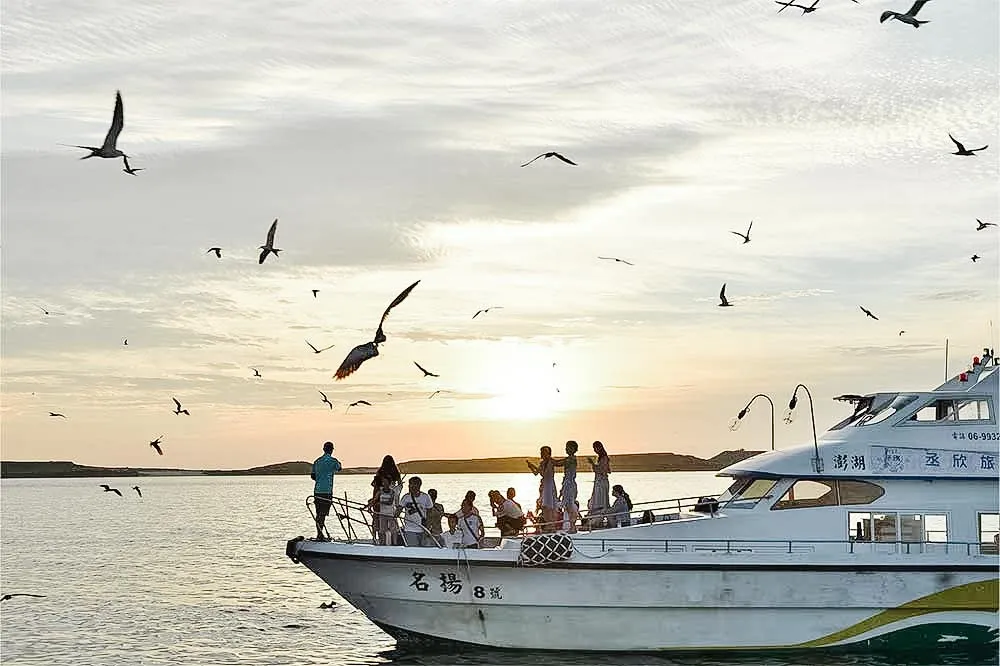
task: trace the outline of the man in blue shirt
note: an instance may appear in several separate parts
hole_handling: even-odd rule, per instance
[[[315,500],[316,516],[317,541],[326,541],[325,530],[325,520],[331,508],[334,474],[342,469],[341,463],[331,455],[335,446],[328,440],[323,446],[324,454],[315,460],[312,466],[311,477],[315,482],[313,495]]]

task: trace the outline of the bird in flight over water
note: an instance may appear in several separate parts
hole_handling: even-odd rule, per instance
[[[975,254],[971,257],[972,262],[974,263],[980,259],[981,258],[979,255]]]
[[[65,414],[52,412],[50,410],[49,415],[49,417],[55,417],[68,418],[64,415]]]
[[[132,489],[135,490],[140,498],[142,497],[142,493],[140,487],[136,485],[137,486],[133,486]]]
[[[181,403],[174,397],[172,399],[176,406],[176,407],[173,413],[177,415],[181,414],[190,415],[188,409],[182,409]]]
[[[737,231],[731,231],[731,233],[740,237],[743,238],[743,244],[746,244],[750,242],[750,233],[752,226],[753,221],[751,220],[750,224],[746,233],[744,234]]]
[[[80,159],[87,159],[92,157],[111,158],[125,157],[124,153],[117,149],[116,144],[124,125],[123,116],[123,105],[120,91],[116,91],[116,101],[111,125],[106,135],[103,145],[99,147],[76,145],[70,146],[85,149],[92,152]]]
[[[333,405],[329,400],[326,394],[322,391],[318,391],[322,397],[322,401],[323,403],[328,405],[331,410],[332,410],[334,406]]]
[[[107,484],[100,484],[100,486],[104,492],[112,492],[116,494],[121,498],[122,494],[117,488],[112,488]]]
[[[976,231],[980,231],[992,226],[997,226],[997,223],[985,223],[978,219],[976,220],[978,224]]]
[[[904,330],[900,330],[898,334],[898,336],[901,336],[907,332]]]
[[[976,152],[984,150],[988,148],[988,144],[976,149],[966,149],[962,143],[957,140],[949,133],[949,137],[955,144],[958,150],[950,154],[965,156],[974,156]]]
[[[257,368],[250,367],[252,368],[249,369],[253,370],[254,376],[254,377],[258,378],[262,378],[262,376]]]
[[[493,306],[479,310],[473,315],[472,319],[474,319],[481,314],[485,314],[494,309],[503,309],[503,306]]]
[[[420,283],[419,279],[401,292],[389,305],[385,310],[383,314],[373,340],[354,347],[347,355],[335,374],[335,379],[340,380],[346,378],[358,369],[365,361],[378,356],[378,345],[386,341],[383,329],[383,325],[392,309],[404,301],[413,289]]]
[[[45,315],[50,316],[61,316],[63,313],[60,312],[50,311],[45,308],[41,306],[37,306]]]
[[[9,600],[15,597],[23,597],[44,598],[45,595],[34,594],[30,593],[10,593],[8,594],[3,594],[0,598],[0,602]]]
[[[127,156],[123,155],[124,166],[123,171],[124,172],[131,175],[136,175],[140,171],[145,169],[143,168],[132,168],[129,163]]]
[[[259,246],[262,251],[259,257],[258,264],[263,264],[269,253],[273,254],[278,258],[278,253],[283,250],[274,247],[274,236],[275,236],[278,219],[276,218],[273,222],[268,232],[265,245]]]
[[[862,306],[859,306],[866,316],[871,318],[877,321],[880,319],[876,316],[869,310]]]
[[[619,258],[615,257],[611,257],[599,256],[598,259],[605,260],[612,260],[618,263],[623,263],[630,266],[634,266],[634,264],[626,260]]]
[[[537,160],[543,158],[548,159],[554,157],[569,165],[577,166],[577,164],[559,153],[554,151],[550,151],[541,154],[521,165],[521,167],[525,167]]]
[[[719,307],[731,307],[732,305],[728,300],[725,293],[726,291],[726,283],[724,283],[721,288],[719,296],[720,300]]]
[[[223,249],[220,247],[212,247],[212,248],[207,249],[206,254],[212,253],[214,252],[219,260],[222,258],[221,250]]]
[[[314,298],[316,298],[320,290],[318,289],[312,289],[311,291]]]
[[[414,360],[414,365],[422,372],[424,377],[430,376],[431,377],[437,377],[441,376],[427,370]]]
[[[318,349],[307,340],[306,339],[306,344],[312,349],[314,353],[318,354],[335,346],[336,345],[330,345],[324,348]]]
[[[123,340],[123,346],[128,346],[128,340],[129,339],[125,338]]]
[[[365,400],[360,400],[350,403],[345,411],[345,415],[351,407],[360,406],[358,405],[372,406],[371,403]]]
[[[160,435],[159,437],[149,443],[150,447],[152,447],[158,454],[162,456],[163,452],[160,444],[162,443],[163,435]]]
[[[884,11],[880,18],[880,24],[888,20],[895,19],[913,26],[914,28],[918,28],[923,24],[930,22],[928,21],[918,21],[915,17],[920,10],[929,0],[916,0],[905,14],[889,10]]]
[[[804,6],[793,3],[795,1],[787,2],[782,2],[779,0],[775,0],[776,4],[782,5],[782,8],[776,13],[781,13],[785,8],[792,7],[802,9],[803,15],[809,13],[816,11],[818,2],[820,0],[815,0],[811,6]]]

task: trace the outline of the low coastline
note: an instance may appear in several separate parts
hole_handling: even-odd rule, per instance
[[[87,466],[66,461],[0,461],[0,478],[67,478],[112,477],[304,475],[310,474],[311,463],[304,461],[290,461],[245,469],[209,470],[166,468],[142,468]],[[669,453],[648,453],[613,455],[611,459],[613,470],[625,472],[718,471],[734,463],[763,452],[741,449],[722,452],[710,458],[705,459],[694,456]],[[410,474],[465,474],[520,473],[526,470],[525,457],[513,457],[451,460],[415,460],[399,464],[400,471]],[[373,474],[377,468],[371,467],[344,468],[341,474]]]

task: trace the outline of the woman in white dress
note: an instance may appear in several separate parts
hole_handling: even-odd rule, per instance
[[[542,446],[540,450],[540,463],[536,466],[531,461],[526,461],[529,468],[536,475],[541,476],[539,489],[540,499],[540,506],[542,514],[542,522],[540,526],[542,532],[552,532],[556,530],[557,496],[554,477],[555,471],[555,461],[551,455],[551,446]]]
[[[610,459],[602,442],[596,440],[593,444],[593,450],[598,456],[596,462],[590,458],[590,463],[595,475],[592,494],[588,504],[588,519],[592,518],[591,527],[596,522],[600,522],[610,507],[610,488],[609,475],[611,470]]]
[[[577,522],[579,515],[579,506],[577,500],[578,491],[576,482],[577,462],[576,453],[578,449],[578,443],[570,439],[566,444],[567,458],[553,461],[554,465],[563,467],[564,472],[560,497],[564,513],[568,522],[568,533],[577,533]]]

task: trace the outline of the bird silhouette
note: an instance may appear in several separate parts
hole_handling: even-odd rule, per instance
[[[30,593],[10,593],[0,596],[0,602],[6,601],[11,599],[15,597],[23,597],[44,598],[46,595],[42,595]]]
[[[599,256],[598,259],[605,260],[612,260],[618,263],[623,263],[630,266],[634,266],[634,264],[630,262],[620,258],[615,257],[611,257]]]
[[[900,330],[898,334],[898,336],[901,336],[907,332],[904,330]]]
[[[776,13],[781,13],[785,9],[789,7],[794,7],[802,10],[803,15],[816,11],[818,2],[820,0],[815,0],[811,6],[804,6],[796,4],[793,2],[782,2],[778,0],[775,0],[776,4],[782,5],[782,8]]]
[[[320,290],[318,289],[312,289],[311,291],[314,298],[316,298]]]
[[[41,306],[35,306],[38,307],[45,315],[50,316],[61,316],[63,313],[60,312],[50,311],[45,308]]]
[[[751,220],[750,224],[746,233],[744,234],[737,231],[731,231],[731,233],[740,237],[743,238],[743,244],[746,244],[750,242],[750,229],[751,231],[753,221]]]
[[[980,231],[992,226],[997,226],[997,223],[985,223],[978,219],[976,219],[978,225],[975,231]]]
[[[895,19],[901,22],[911,25],[915,28],[930,21],[918,21],[915,17],[920,10],[929,0],[916,0],[905,14],[889,10],[883,12],[880,18],[880,23],[884,23],[886,20]]]
[[[117,149],[116,144],[124,125],[123,116],[123,105],[120,91],[116,91],[116,100],[113,115],[112,123],[107,133],[102,146],[98,147],[77,145],[70,146],[85,149],[92,152],[80,159],[87,159],[92,157],[111,158],[125,157],[126,155],[121,151]]]
[[[503,309],[503,306],[491,306],[491,307],[478,310],[472,317],[473,320],[481,314],[485,314],[494,309]]]
[[[145,169],[143,168],[132,168],[129,163],[127,156],[123,155],[123,159],[124,165],[123,172],[135,176],[140,171]]]
[[[435,390],[433,393],[428,396],[428,399],[431,399],[443,391],[441,390]]]
[[[161,435],[154,440],[149,442],[150,447],[152,447],[158,454],[162,456],[163,452],[160,444],[162,443],[163,435]]]
[[[274,238],[276,231],[277,221],[277,217],[273,222],[268,232],[265,245],[259,246],[262,251],[259,257],[258,264],[263,264],[269,253],[273,254],[278,258],[278,253],[283,250],[274,247]]]
[[[439,377],[439,375],[431,372],[427,370],[418,363],[414,361],[414,365],[422,372],[424,377],[430,376],[431,377]]]
[[[53,412],[49,411],[49,417],[56,417],[67,418],[64,414],[60,413]]]
[[[974,263],[980,259],[982,258],[979,255],[975,254],[971,257],[972,262]]]
[[[372,404],[365,400],[359,400],[349,404],[345,411],[345,415],[351,407],[360,406],[358,405],[372,406]]]
[[[577,166],[577,164],[559,153],[554,151],[550,151],[541,154],[521,165],[521,167],[525,167],[537,160],[543,158],[548,159],[554,157],[570,165]]]
[[[876,316],[869,310],[862,306],[859,306],[866,316],[871,318],[877,321],[880,319]]]
[[[187,409],[183,409],[181,403],[174,397],[172,399],[176,406],[176,407],[173,413],[177,415],[181,414],[190,415],[189,411]]]
[[[112,488],[107,484],[100,484],[100,486],[104,492],[112,492],[116,494],[120,497],[122,497],[122,493],[116,488]]]
[[[137,486],[133,486],[132,489],[135,490],[140,498],[142,497],[142,493],[140,487],[136,485]]]
[[[335,379],[340,380],[346,378],[358,369],[365,361],[378,356],[378,345],[386,341],[383,329],[383,325],[392,309],[404,301],[411,291],[420,283],[419,279],[401,292],[390,304],[385,310],[383,314],[373,340],[355,347],[349,352],[335,374]]]
[[[949,133],[949,137],[955,144],[958,150],[950,154],[965,156],[974,156],[976,152],[984,150],[988,148],[988,144],[976,149],[966,149],[962,143],[957,140]]]
[[[125,338],[123,340],[123,346],[128,346],[128,340],[129,339]]]
[[[254,377],[258,378],[262,378],[262,376],[257,368],[250,367],[252,368],[249,369],[253,370],[254,376]]]
[[[221,252],[222,248],[218,247],[212,247],[212,248],[207,249],[206,254],[211,253],[215,253],[218,259],[222,259],[222,255]]]
[[[732,305],[728,300],[725,293],[726,291],[726,283],[724,283],[719,294],[720,302],[718,305],[720,307],[731,307]]]
[[[314,353],[318,354],[335,346],[336,345],[332,345],[322,348],[323,349],[318,349],[307,340],[306,339],[306,344],[312,349]]]
[[[322,391],[318,391],[322,397],[322,401],[323,403],[328,405],[331,410],[332,410],[334,406],[329,400],[326,394]]]

